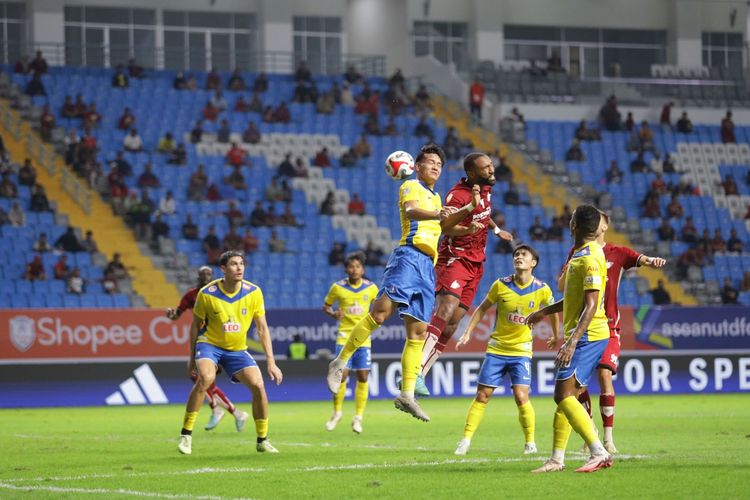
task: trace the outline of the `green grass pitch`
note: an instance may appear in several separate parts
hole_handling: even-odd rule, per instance
[[[750,498],[750,395],[698,395],[690,396],[618,396],[615,439],[621,453],[613,468],[586,475],[572,472],[585,458],[577,452],[581,439],[572,434],[564,473],[529,474],[550,452],[553,403],[549,396],[532,399],[536,409],[538,456],[522,456],[523,440],[514,404],[510,398],[493,399],[466,458],[452,455],[461,434],[469,399],[435,399],[422,402],[433,421],[424,424],[394,409],[390,401],[370,401],[366,412],[364,433],[356,436],[349,427],[354,403],[346,401],[344,419],[333,433],[322,428],[331,411],[328,403],[271,403],[270,438],[281,454],[257,454],[252,420],[243,433],[237,433],[229,414],[214,432],[201,429],[208,417],[207,406],[202,409],[193,439],[193,456],[180,456],[175,448],[183,411],[183,406],[0,410],[0,498],[130,498],[137,496],[156,498],[503,498]]]

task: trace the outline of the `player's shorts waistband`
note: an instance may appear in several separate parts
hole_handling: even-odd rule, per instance
[[[421,250],[415,246],[411,245],[405,245],[400,245],[399,248],[412,250],[430,259],[430,260],[434,260],[434,257]]]

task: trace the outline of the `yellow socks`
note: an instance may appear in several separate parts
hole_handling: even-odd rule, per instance
[[[535,443],[535,411],[530,401],[527,401],[525,404],[518,406],[519,415],[519,419],[525,438],[525,443]]]
[[[358,416],[362,416],[364,412],[367,403],[368,397],[368,382],[360,382],[358,381],[356,385],[355,394],[355,414]]]
[[[191,434],[196,420],[199,412],[192,412],[186,411],[184,416],[183,425],[183,431],[189,431],[187,432],[183,432],[183,434]]]
[[[367,314],[352,330],[347,341],[338,356],[338,360],[344,363],[348,362],[348,361],[356,350],[361,346],[374,330],[381,326],[372,318],[371,314]]]
[[[478,400],[473,400],[468,412],[465,424],[464,433],[464,438],[470,440],[473,436],[482,420],[487,404],[476,401]]]
[[[269,424],[268,423],[268,419],[255,419],[256,433],[257,437],[263,439],[267,437]]]
[[[347,389],[347,385],[343,382],[340,387],[338,392],[333,397],[333,404],[335,412],[342,412],[343,403]]]
[[[561,401],[558,406],[558,411],[563,411],[571,427],[583,438],[586,443],[590,446],[598,441],[591,419],[585,409],[575,397],[569,396]]]
[[[401,362],[402,366],[402,387],[401,394],[408,397],[413,397],[417,377],[421,370],[421,364],[422,352],[425,341],[421,340],[407,339],[402,354]]]
[[[554,415],[553,424],[553,451],[560,450],[564,456],[565,449],[566,449],[571,431],[571,427],[565,414],[559,406]]]

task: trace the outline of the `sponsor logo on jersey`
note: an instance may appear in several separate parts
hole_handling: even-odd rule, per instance
[[[235,322],[230,321],[222,324],[222,329],[224,333],[239,333],[241,330],[241,326],[240,324]]]
[[[535,304],[535,301],[530,301],[528,307],[529,309],[533,309]]]
[[[242,288],[245,290],[249,290],[251,289],[251,285],[247,283],[243,283]]]
[[[614,262],[608,261],[607,260],[606,265],[607,269],[610,269],[614,264]]]
[[[584,285],[590,286],[593,285],[601,285],[601,277],[599,276],[586,276],[584,280]]]
[[[452,289],[456,289],[460,288],[460,285],[458,281],[456,280],[455,280],[451,283],[450,288]]]
[[[519,324],[524,325],[526,320],[525,316],[517,312],[513,312],[508,314],[507,319],[512,323]]]
[[[217,286],[213,285],[206,290],[209,292],[213,292],[217,291]]]

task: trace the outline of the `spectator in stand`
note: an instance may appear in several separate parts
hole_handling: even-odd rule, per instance
[[[70,95],[66,95],[63,105],[61,107],[61,114],[63,118],[71,119],[78,117],[76,106],[73,102]]]
[[[350,64],[347,67],[345,72],[343,76],[345,81],[351,84],[358,84],[363,82],[363,75],[359,72],[357,70],[355,66]],[[389,79],[389,83],[391,83],[395,75],[394,75]],[[400,70],[397,70],[397,73],[400,73]]]
[[[33,257],[31,262],[27,264],[26,269],[24,275],[24,279],[28,281],[43,281],[47,279],[42,258],[39,254]]]
[[[222,85],[220,76],[216,68],[212,68],[207,76],[206,81],[206,85],[205,90],[220,90]]]
[[[243,247],[243,240],[241,236],[237,233],[235,227],[230,227],[230,228],[226,235],[225,235],[222,243],[224,251],[242,251]]]
[[[693,129],[693,125],[691,121],[688,116],[687,112],[683,112],[680,119],[676,122],[676,129],[678,133],[688,134],[692,133]]]
[[[261,133],[254,121],[249,121],[247,127],[243,132],[242,137],[243,142],[250,144],[257,144],[261,142]]]
[[[732,111],[727,111],[725,116],[721,122],[721,139],[724,144],[731,143],[736,143],[734,128],[734,124],[732,120]]]
[[[737,185],[734,178],[732,174],[727,174],[724,180],[720,185],[723,187],[725,195],[729,196],[730,195],[737,195],[739,194]],[[20,182],[20,176],[19,178],[19,184]]]
[[[530,239],[533,241],[544,241],[546,236],[547,232],[546,228],[542,225],[540,216],[535,216],[534,223],[530,226],[529,233]]]
[[[286,253],[286,242],[282,239],[278,235],[277,231],[271,230],[271,235],[268,242],[269,251],[272,253]]]
[[[684,214],[684,209],[681,204],[679,200],[677,195],[673,195],[666,209],[667,211],[667,216],[670,218],[681,218]]]
[[[643,152],[639,151],[637,154],[635,159],[631,162],[630,169],[631,173],[645,173],[648,167],[645,161]]]
[[[656,173],[655,179],[651,185],[651,189],[661,195],[666,193],[667,189],[667,185],[663,178],[662,173]]]
[[[248,104],[245,100],[243,95],[240,95],[235,102],[233,109],[234,112],[243,113],[249,112]]]
[[[206,103],[202,111],[203,119],[210,121],[214,121],[218,118],[219,112],[218,108],[215,107],[209,99]]]
[[[469,101],[470,113],[474,120],[478,122],[481,121],[483,104],[485,91],[484,87],[476,76],[469,88]]]
[[[420,119],[419,123],[415,127],[414,131],[414,135],[418,137],[425,137],[428,141],[432,141],[434,134],[433,129],[427,121],[427,117],[423,115]]]
[[[195,144],[201,142],[204,133],[202,120],[197,120],[193,128],[190,132],[190,143]]]
[[[296,176],[296,171],[291,159],[291,153],[287,153],[284,159],[278,167],[277,172],[276,178],[292,178]]]
[[[698,232],[697,228],[694,224],[692,216],[687,216],[681,231],[681,240],[686,243],[693,244],[698,243]]]
[[[329,190],[325,198],[321,204],[320,209],[320,215],[326,215],[330,216],[334,215],[335,199],[335,195],[333,191]]]
[[[261,202],[257,201],[254,209],[251,213],[249,222],[252,227],[263,227],[268,226],[268,216],[263,207]]]
[[[661,209],[658,194],[654,193],[648,193],[645,198],[643,203],[644,213],[644,217],[649,218],[661,218]]]
[[[566,153],[565,160],[568,161],[580,162],[585,161],[585,157],[583,152],[577,139],[573,139],[570,147]]]
[[[392,115],[388,117],[388,122],[386,126],[383,130],[383,135],[386,136],[393,137],[399,135],[399,131],[396,125],[394,117]]]
[[[606,173],[606,180],[608,184],[621,184],[623,177],[623,172],[620,170],[616,160],[611,160],[610,167]]]
[[[248,106],[248,111],[254,113],[262,113],[265,107],[263,102],[260,97],[260,96],[257,92],[253,92],[250,102]]]
[[[124,71],[123,65],[117,65],[115,73],[112,79],[112,88],[127,88],[129,85],[129,80]]]
[[[22,209],[20,205],[17,201],[14,201],[11,206],[10,210],[8,212],[7,217],[9,222],[11,226],[16,227],[21,227],[25,226],[25,214]]]
[[[168,164],[177,165],[183,165],[187,164],[187,152],[183,143],[179,143],[175,149],[171,152],[167,161]]]
[[[744,273],[743,277],[740,284],[740,291],[743,292],[750,292],[750,270],[746,270]]]
[[[81,276],[80,272],[80,268],[74,267],[72,271],[68,275],[66,283],[66,291],[73,294],[80,295],[84,293],[84,289],[85,281]]]
[[[51,113],[49,105],[45,104],[42,109],[42,113],[40,117],[40,121],[39,124],[40,128],[40,132],[42,139],[46,142],[50,141],[52,132],[56,124],[56,120],[54,114]]]
[[[578,127],[575,132],[575,137],[579,142],[586,141],[597,141],[601,140],[601,136],[600,132],[596,129],[589,129],[585,120],[581,120]]]
[[[131,164],[125,159],[122,151],[118,151],[115,160],[110,162],[110,166],[113,172],[123,177],[129,177],[133,174],[133,170]]]
[[[346,106],[350,106],[354,105],[354,98],[352,93],[351,88],[348,82],[344,82],[342,86],[340,100],[340,104]]]
[[[711,241],[711,254],[719,253],[723,253],[727,250],[727,245],[721,233],[721,230],[717,228],[714,232],[714,235]]]
[[[43,186],[38,183],[31,187],[31,196],[30,201],[29,210],[33,212],[52,212],[45,190]]]
[[[232,166],[232,171],[229,176],[224,179],[225,184],[230,186],[237,190],[246,190],[247,186],[245,182],[244,176],[241,171],[241,166],[239,165]]]
[[[97,252],[98,250],[97,244],[94,240],[92,231],[88,230],[85,235],[84,240],[80,242],[81,250],[88,253],[92,254]]]
[[[156,210],[154,203],[151,199],[147,189],[143,189],[140,197],[135,204],[130,207],[126,215],[126,219],[135,228],[136,239],[142,240],[146,238],[151,224],[151,216]]]
[[[240,73],[239,69],[235,68],[227,83],[227,89],[231,91],[243,91],[246,89],[246,85]]]
[[[273,122],[280,123],[289,123],[291,120],[291,114],[286,102],[282,101],[277,108],[273,110],[272,116]]]
[[[729,277],[725,277],[723,286],[721,290],[721,300],[722,304],[727,305],[738,305],[739,292],[733,285],[732,279]]]
[[[676,233],[669,221],[669,219],[663,218],[661,224],[657,231],[658,236],[660,241],[675,241]]]
[[[211,202],[223,200],[223,197],[216,183],[211,183],[208,187],[206,194],[206,200]]]
[[[78,252],[83,250],[72,226],[68,226],[65,232],[55,241],[54,246],[56,250],[67,252],[71,252],[73,253]]]
[[[25,88],[25,94],[33,97],[38,95],[47,96],[46,91],[40,75],[39,73],[35,73],[32,77],[28,82]]]
[[[102,281],[102,287],[104,292],[109,295],[118,294],[119,292],[119,286],[116,278],[112,272],[106,273],[105,271]]]
[[[738,238],[737,230],[733,228],[730,232],[730,237],[727,241],[727,251],[734,253],[742,253],[744,250],[744,246],[742,241]]]
[[[357,143],[353,147],[353,151],[357,156],[359,158],[369,158],[372,154],[372,148],[367,139],[366,134],[362,133]]]
[[[135,58],[130,58],[128,62],[128,73],[131,78],[136,78],[136,79],[144,77],[144,70],[142,66],[138,65]]]
[[[345,244],[338,242],[334,242],[329,253],[328,257],[328,261],[330,266],[338,266],[343,265],[346,255],[346,249]],[[369,260],[367,264],[370,264]]]
[[[416,93],[415,94],[415,103],[416,111],[420,113],[429,112],[432,108],[431,97],[424,84],[420,84]]]
[[[187,86],[187,81],[185,77],[183,72],[179,71],[173,80],[172,88],[176,90],[186,90]]]
[[[140,188],[155,188],[160,186],[160,182],[157,176],[153,172],[151,163],[147,163],[144,167],[144,171],[139,177],[137,183]]]
[[[206,197],[206,192],[208,185],[208,179],[205,173],[204,166],[200,163],[195,171],[190,178],[187,193],[188,199],[192,201],[203,201]]]
[[[246,254],[254,253],[259,247],[259,241],[257,237],[253,234],[250,228],[246,228],[242,241],[243,249]]]
[[[660,116],[660,124],[664,129],[668,129],[672,132],[671,112],[673,105],[674,107],[674,102],[671,101],[664,104],[661,111]]]
[[[331,165],[327,147],[323,147],[322,149],[317,152],[315,157],[313,161],[313,165],[317,167],[321,167],[323,168],[332,166]]]
[[[164,215],[174,215],[176,212],[176,201],[171,190],[167,190],[164,196],[160,199],[158,213]]]
[[[170,154],[176,146],[175,140],[174,139],[172,133],[168,132],[159,140],[157,147],[157,152],[164,154]]]
[[[207,257],[207,262],[211,265],[216,265],[222,252],[222,245],[216,233],[216,226],[211,225],[206,236],[202,239],[202,247]]]
[[[101,114],[98,112],[97,107],[95,103],[91,103],[88,107],[88,111],[84,114],[83,121],[84,127],[91,129],[98,127],[101,122],[102,118]]]
[[[253,92],[261,93],[265,93],[268,89],[269,84],[267,74],[264,72],[259,74],[255,81],[253,85]]]
[[[650,127],[647,121],[643,120],[641,123],[639,134],[640,146],[641,151],[655,151],[654,138],[653,132]]]
[[[365,203],[361,199],[357,193],[353,193],[351,198],[348,204],[348,213],[351,215],[364,215],[366,211]]]
[[[287,202],[284,207],[284,211],[278,219],[278,223],[281,225],[295,227],[302,227],[303,225],[298,222],[291,208],[291,203]]]
[[[38,239],[34,243],[32,247],[33,251],[41,253],[52,251],[52,247],[49,242],[47,236],[46,232],[40,232]]]
[[[649,292],[652,296],[653,301],[654,305],[667,305],[671,304],[671,299],[670,295],[666,289],[665,290],[664,281],[660,279],[657,284],[657,287],[653,289]]]
[[[607,131],[619,131],[623,129],[621,115],[617,107],[617,101],[615,95],[610,95],[605,102],[605,103],[600,110],[599,114],[600,120]]]
[[[305,81],[309,81],[312,79],[312,75],[305,61],[299,61],[295,72],[294,77],[295,82]]]
[[[32,164],[31,159],[27,157],[24,161],[24,165],[19,169],[17,176],[18,184],[24,186],[33,186],[36,182],[37,177],[37,173],[35,169]]]
[[[497,165],[495,169],[495,176],[497,182],[513,182],[513,173],[511,169],[506,160],[506,156],[500,156],[496,154],[498,161]]]
[[[107,265],[104,270],[104,275],[111,274],[115,280],[125,279],[129,277],[128,272],[124,264],[121,259],[121,255],[118,253],[114,253],[111,261]]]
[[[674,157],[670,154],[667,153],[663,161],[662,166],[662,173],[676,173],[677,171],[674,162]]]
[[[53,268],[53,273],[54,279],[63,280],[67,280],[70,270],[67,261],[67,254],[61,254],[58,259]]]
[[[183,224],[181,229],[181,233],[183,238],[189,240],[197,240],[199,236],[198,226],[193,222],[192,215],[188,213]]]
[[[123,138],[123,146],[126,151],[131,152],[139,152],[143,150],[143,142],[136,128],[132,128],[127,135]]]
[[[272,178],[265,191],[265,197],[266,201],[285,201],[285,192],[277,178]]]
[[[225,159],[227,164],[233,167],[239,167],[247,165],[247,154],[245,150],[240,147],[237,143],[232,143],[230,148],[227,153]]]
[[[628,112],[624,124],[625,131],[630,132],[634,131],[635,127],[635,123],[634,118],[632,112]]]
[[[371,240],[369,240],[365,250],[366,263],[371,266],[382,266],[385,264],[383,251],[375,246]]]
[[[266,209],[266,222],[268,227],[274,226],[280,223],[279,218],[276,214],[274,204],[269,203]]]
[[[225,144],[230,142],[231,129],[230,129],[228,121],[226,119],[222,119],[219,128],[217,132],[217,136],[216,138],[217,142]]]
[[[328,115],[332,114],[335,110],[336,102],[334,95],[332,91],[320,93],[316,103],[316,107],[317,113],[321,114]]]
[[[2,172],[2,179],[0,182],[0,197],[5,198],[18,198],[18,190],[16,186],[13,182],[10,177],[10,171]]]
[[[230,227],[236,227],[244,225],[245,217],[241,210],[238,208],[237,204],[234,200],[230,200],[228,206],[228,210],[223,214],[226,216],[228,223]]]
[[[512,205],[516,206],[521,205],[521,201],[520,194],[516,187],[514,183],[510,182],[508,188],[503,196],[505,205]]]
[[[378,115],[374,113],[369,113],[363,126],[365,133],[370,135],[377,136],[381,135]]]
[[[76,99],[74,103],[74,117],[83,119],[88,111],[88,106],[83,99],[82,93],[81,95],[80,93],[76,95]]]
[[[33,72],[37,74],[43,75],[48,73],[48,65],[46,61],[43,56],[42,51],[37,51],[34,59],[29,63],[28,68],[28,72]]]
[[[553,51],[551,56],[547,59],[547,72],[565,72],[565,68],[563,68],[561,61],[560,55],[557,51]]]
[[[552,225],[547,231],[546,238],[547,241],[553,241],[562,242],[564,238],[567,224],[559,218],[553,218]]]

